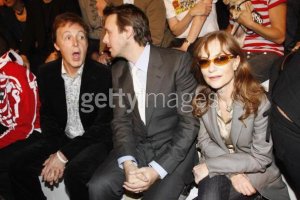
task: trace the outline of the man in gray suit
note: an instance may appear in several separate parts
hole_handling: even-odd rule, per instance
[[[197,156],[194,143],[199,129],[197,120],[192,116],[190,103],[196,86],[196,81],[190,72],[191,60],[189,55],[176,50],[159,48],[149,44],[150,34],[147,18],[143,12],[133,5],[125,4],[117,7],[109,7],[104,11],[106,16],[105,26],[106,34],[103,40],[113,57],[121,57],[127,59],[118,61],[112,66],[114,97],[114,118],[112,123],[114,148],[106,162],[100,166],[88,184],[89,188],[90,200],[96,200],[103,199],[108,200],[119,199],[125,191],[138,194],[149,200],[174,200],[178,198],[185,184],[192,180],[192,168]]]

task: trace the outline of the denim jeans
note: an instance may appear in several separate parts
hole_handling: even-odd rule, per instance
[[[231,183],[231,182],[227,177],[223,175],[218,175],[220,176],[215,176],[211,178],[208,176],[198,183],[198,197],[193,200],[252,200],[257,199],[258,196],[260,196],[258,192],[255,194],[251,196],[246,196],[240,193],[236,192]]]
[[[227,177],[223,176],[215,176],[211,178],[208,177],[208,176],[198,183],[198,195],[197,200],[224,200],[229,199],[230,191],[230,181]]]

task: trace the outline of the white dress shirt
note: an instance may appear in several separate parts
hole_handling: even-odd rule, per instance
[[[142,120],[146,125],[145,114],[145,98],[146,94],[147,74],[149,61],[150,51],[150,46],[148,45],[147,44],[144,50],[139,58],[135,64],[130,62],[130,66],[133,83],[135,95],[136,95],[138,105],[138,109]]]
[[[134,0],[123,0],[123,4],[134,4]]]

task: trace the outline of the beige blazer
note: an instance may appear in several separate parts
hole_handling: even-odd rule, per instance
[[[268,122],[268,117],[264,117],[262,114],[270,108],[270,104],[266,97],[261,104],[258,110],[257,116],[251,115],[242,122],[238,119],[244,112],[242,103],[235,101],[233,105],[233,115],[231,133],[231,138],[236,152],[230,155],[229,151],[222,140],[217,122],[217,115],[216,106],[211,106],[206,114],[204,114],[200,120],[200,130],[198,136],[198,142],[197,146],[201,152],[201,162],[206,162],[209,172],[209,176],[212,177],[216,175],[228,175],[238,173],[243,173],[248,176],[253,186],[265,197],[269,199],[280,200],[289,199],[287,188],[282,180],[281,175],[273,160],[272,148],[273,144],[270,138],[270,142],[266,142],[266,137]]]

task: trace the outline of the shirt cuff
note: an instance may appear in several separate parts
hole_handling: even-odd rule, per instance
[[[135,158],[132,156],[123,156],[117,159],[118,163],[118,164],[121,169],[123,169],[123,164],[124,162],[129,160],[134,162],[132,163],[135,164],[137,167],[137,162]]]
[[[166,170],[161,167],[161,165],[160,165],[156,162],[155,161],[151,161],[149,164],[149,166],[153,168],[159,175],[162,180],[167,174],[168,174]]]

